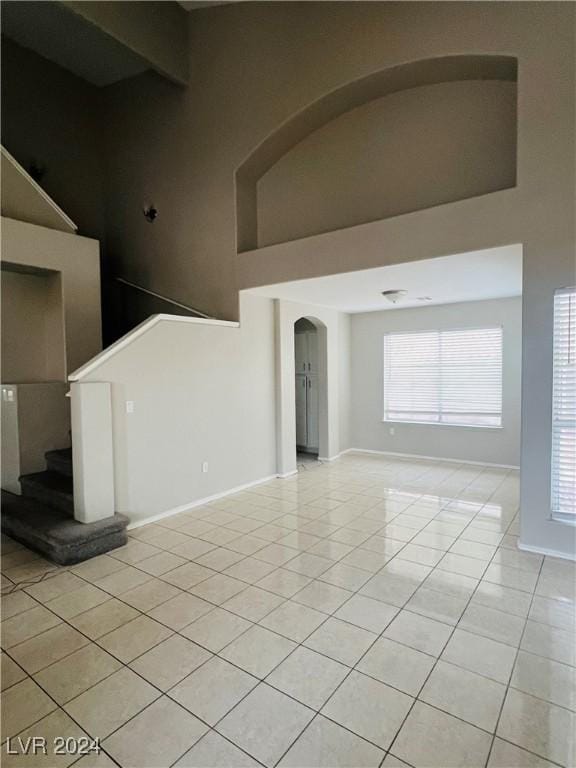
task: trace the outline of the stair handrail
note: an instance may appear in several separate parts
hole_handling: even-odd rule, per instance
[[[159,299],[178,307],[194,313],[197,316],[207,319],[214,319],[208,315],[195,308],[172,299],[151,290],[120,277],[115,277],[116,281],[123,284]]]

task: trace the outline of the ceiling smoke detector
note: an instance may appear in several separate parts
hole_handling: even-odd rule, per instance
[[[386,290],[381,292],[385,299],[389,301],[390,303],[395,304],[402,300],[406,295],[408,291],[401,289],[396,289],[394,290]]]

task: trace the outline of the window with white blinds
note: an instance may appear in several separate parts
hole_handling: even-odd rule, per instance
[[[554,517],[575,519],[576,515],[576,288],[557,290],[554,300],[554,342],[553,365],[553,411],[552,434],[552,513]]]
[[[389,421],[487,427],[502,427],[502,327],[402,333],[392,332],[384,335],[384,420]]]

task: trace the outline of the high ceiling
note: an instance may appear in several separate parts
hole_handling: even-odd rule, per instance
[[[106,86],[151,70],[181,85],[188,83],[188,44],[186,32],[186,14],[180,5],[174,2],[159,3],[151,14],[147,3],[132,3],[125,0],[114,3],[75,3],[63,0],[45,0],[29,2],[25,0],[0,0],[2,15],[2,34],[98,87]]]
[[[203,1],[189,0],[179,0],[179,4],[188,11],[209,7],[228,4],[231,2],[238,2],[242,0],[207,0]]]
[[[104,86],[138,74],[149,68],[151,64],[92,25],[86,24],[80,16],[71,12],[59,2],[2,2],[2,32],[21,45],[34,51],[97,86]]]
[[[250,289],[249,293],[296,302],[312,304],[352,313],[397,309],[501,298],[522,295],[522,245],[511,245],[503,247],[465,253],[341,274],[290,282]],[[406,290],[406,294],[398,303],[392,304],[382,296],[382,290]]]

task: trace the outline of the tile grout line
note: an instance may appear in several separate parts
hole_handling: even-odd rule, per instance
[[[386,753],[397,757],[392,751],[395,743],[401,731],[418,701],[422,701],[419,697],[435,669],[443,653],[454,634],[464,613],[472,600],[480,581],[479,579],[477,584],[469,598],[459,620],[453,627],[451,632],[424,681],[420,687],[406,715],[389,745]],[[478,727],[450,713],[445,713],[462,721],[473,727],[478,728]],[[421,702],[429,706],[433,706],[425,702]],[[440,711],[444,711],[436,707],[432,707]]]
[[[413,708],[417,700],[419,695],[435,667],[439,658],[439,655],[426,679],[422,685],[416,697],[413,697],[413,701],[405,717],[400,725],[388,747],[384,748],[382,746],[374,744],[376,746],[384,752],[382,763],[386,756],[390,752],[394,742],[401,730],[405,722]],[[363,674],[357,671],[357,666],[369,652],[383,635],[387,627],[374,639],[373,644],[371,644],[357,661],[353,668],[349,671],[345,678],[341,681],[324,704],[321,709],[325,706],[328,701],[333,697],[345,682],[349,678],[353,671],[359,674]],[[303,731],[302,731],[283,754],[280,757],[275,766],[279,763],[300,737]],[[407,604],[413,595],[410,595],[400,609],[397,615],[399,614],[401,610],[405,609]],[[455,630],[455,626],[454,629],[444,645],[443,651]],[[342,725],[328,717],[330,716],[322,715],[338,725]],[[394,620],[395,616],[390,622],[391,624]],[[420,588],[418,587],[413,594]],[[316,713],[320,714],[321,710]],[[354,734],[358,736],[360,734]]]
[[[413,702],[401,725],[398,729],[388,748],[387,753],[397,757],[392,751],[395,743],[403,727],[415,706],[416,702],[420,701],[427,706],[432,706],[433,708],[443,712],[444,710],[428,703],[419,698],[427,683],[434,671],[442,655],[453,636],[460,623],[465,612],[471,603],[474,596],[483,578],[480,578],[466,603],[465,607],[461,614],[460,618],[457,623],[453,626],[452,630],[435,662],[415,697]],[[445,714],[455,717],[468,725],[472,726],[485,733],[490,733],[469,722],[450,713],[446,712]],[[488,562],[484,569],[482,576],[483,576],[495,557],[496,551]],[[476,514],[463,529],[465,530],[469,527],[476,516]],[[508,525],[506,529],[507,531],[512,524],[513,520]],[[507,686],[503,699],[504,702],[507,692]],[[487,760],[488,760],[490,749],[487,756]],[[426,579],[422,582],[425,583]],[[493,493],[490,498],[494,495]]]
[[[96,640],[96,644],[99,645],[97,642],[100,638],[96,638],[95,640],[92,638],[87,638],[93,642]],[[356,590],[356,592],[352,594],[351,595],[349,599],[355,595],[353,594],[357,594],[358,590]],[[333,616],[334,613],[338,610],[340,609],[337,609],[339,608],[335,609],[336,610],[332,612],[331,616]],[[135,659],[133,659],[128,663],[131,663],[137,658],[139,657],[135,657]],[[145,651],[139,656],[143,655],[149,651]],[[269,612],[270,613],[274,610],[276,609],[272,609],[272,611],[268,612],[268,614],[265,615],[269,615]],[[190,624],[182,628],[183,629],[187,627],[188,626],[190,626]],[[106,635],[106,634],[110,634],[109,632],[102,636],[105,637]],[[121,663],[125,663],[121,661],[123,660],[118,659]],[[263,618],[258,621],[262,621],[265,617],[263,617]],[[257,623],[259,622],[254,622],[255,625],[259,624]],[[170,628],[173,632],[172,627],[170,627],[169,626],[169,630]],[[142,614],[141,615],[144,613],[140,611],[138,611]],[[115,631],[116,630],[111,630],[111,632]],[[151,648],[147,650],[152,650],[152,648]],[[113,594],[112,597],[115,597]],[[119,598],[116,595],[117,599]],[[358,588],[361,589],[361,588],[362,587]],[[144,615],[146,615],[145,612]],[[326,617],[329,618],[329,617],[330,616]],[[134,606],[129,606],[132,607]],[[276,606],[279,607],[281,606]],[[152,610],[154,609],[149,609]],[[227,609],[222,609],[225,610]],[[326,618],[325,621],[327,620]],[[159,641],[162,642],[164,641]],[[152,646],[155,647],[157,646]],[[391,559],[393,559],[392,557]],[[137,608],[136,610],[138,610]],[[61,618],[60,616],[59,618]],[[201,618],[200,616],[199,618]],[[193,621],[192,623],[194,623]],[[247,629],[246,631],[248,631]],[[310,634],[312,634],[311,632]],[[167,637],[166,639],[168,639]],[[101,647],[100,645],[99,647]],[[222,648],[221,650],[223,650]],[[55,663],[57,663],[56,661]]]
[[[485,764],[487,767],[493,750],[495,741],[497,737],[497,732],[511,685],[522,643],[526,630],[531,608],[533,603],[537,585],[540,577],[545,560],[543,557],[538,572],[538,576],[531,597],[520,639],[516,650],[513,663],[511,666],[510,672],[506,686],[506,691],[501,703],[499,710],[495,728],[488,755]]]
[[[512,678],[514,671],[516,660],[521,649],[520,647],[526,628],[529,618],[530,609],[534,600],[536,593],[537,583],[545,561],[545,557],[543,556],[539,567],[538,574],[538,578],[535,583],[534,588],[531,593],[526,593],[531,595],[530,604],[527,612],[525,617],[522,617],[524,622],[522,632],[518,642],[518,646],[511,646],[515,648],[516,652],[514,661],[512,665],[509,677],[508,683],[505,685],[506,689],[505,693],[503,697],[498,716],[494,730],[492,734],[491,733],[492,738],[489,751],[487,756],[485,765],[487,765],[491,754],[494,742],[497,737],[502,738],[499,736],[497,736],[497,731],[500,719],[508,693],[510,689],[510,682]],[[545,757],[529,750],[524,746],[520,747],[512,742],[510,742],[506,739],[502,739],[516,746],[531,754],[541,759],[548,760],[552,763],[555,761],[550,761],[550,758]],[[517,512],[510,522],[507,527],[507,532],[511,527],[517,518],[518,514]],[[389,753],[393,755],[392,750],[393,744],[397,737],[400,732],[401,728],[400,728],[397,733],[394,739],[389,748]],[[468,725],[472,725],[482,731],[490,733],[479,727],[461,718],[457,718],[468,724]],[[467,605],[469,605],[476,591],[482,580],[480,579],[475,589],[470,598]],[[434,670],[436,663],[427,678],[420,690],[418,697],[422,690],[428,679]],[[547,704],[546,700],[531,694],[535,698],[541,701],[545,701]],[[433,705],[427,704],[427,706],[432,706],[440,711],[445,711]],[[454,633],[453,631],[444,648],[445,649],[452,636]],[[457,625],[454,628],[454,632],[456,628],[457,629],[461,619],[460,619]],[[445,713],[450,715],[453,717],[458,717],[450,713]],[[567,708],[562,707],[568,711],[572,711]],[[489,564],[491,564],[493,559],[492,557]],[[548,658],[546,657],[542,657],[538,656],[541,658]],[[440,655],[437,660],[440,660]],[[475,672],[474,674],[480,674]],[[559,704],[554,706],[560,706]],[[480,635],[481,637],[485,636]],[[494,553],[494,557],[496,553]],[[419,700],[418,698],[415,700]]]
[[[214,730],[215,730],[218,723],[230,714],[241,702],[242,701],[254,690],[256,689],[254,688],[238,701],[235,705],[222,716],[222,718],[215,723]],[[292,650],[290,654],[279,662],[273,669],[269,671],[267,677],[271,675],[275,670],[276,669],[285,661],[300,647],[302,647],[303,643],[301,642]],[[318,710],[312,718],[302,730],[303,731],[300,731],[296,738],[288,748],[289,750],[291,747],[297,740],[301,735],[306,728],[307,728],[320,712],[320,710]],[[350,670],[347,674],[346,676],[337,687],[331,694],[329,698],[335,694],[338,689],[343,683],[350,675],[353,672],[351,671],[355,671],[355,668],[350,668]],[[310,709],[312,709],[306,705],[288,694],[284,693],[286,692],[281,691],[284,695],[288,696],[297,703]],[[370,646],[366,651],[365,653],[367,653],[374,644],[378,640],[381,635],[383,633],[380,633],[380,635],[377,635],[374,640],[373,642]],[[264,679],[260,679],[260,682],[258,683],[256,687],[259,685],[259,684],[267,682],[266,681],[265,677]],[[374,744],[374,746],[375,746],[385,753],[384,756],[384,758],[386,754],[386,750],[381,750],[383,749],[379,746]],[[332,617],[334,612],[329,616],[327,616],[327,617],[321,626],[330,618]],[[349,729],[344,726],[340,726],[343,727],[351,733],[355,733],[353,731],[349,731]],[[278,762],[282,759],[283,755],[281,755]],[[312,634],[317,630],[313,630],[310,634]],[[235,639],[228,644],[229,645],[233,642],[235,642]],[[357,591],[353,594],[357,594],[358,593],[358,589]],[[334,610],[336,611],[340,609],[338,608]],[[351,595],[349,599],[352,599],[350,598],[354,595]],[[362,658],[366,654],[363,654]],[[269,685],[271,684],[267,683],[265,684]],[[323,706],[327,702],[324,702]],[[386,630],[382,630],[382,632],[384,631]],[[320,627],[316,628],[319,629]],[[311,635],[308,635],[308,636],[309,637]],[[220,650],[224,650],[224,647],[223,649]],[[361,659],[357,660],[360,661]],[[353,734],[356,735],[357,737],[357,734]],[[367,739],[364,740],[368,741]],[[362,587],[358,588],[361,589],[361,588]],[[227,661],[226,658],[225,661]],[[272,686],[271,686],[272,688],[274,687]],[[326,718],[329,719],[331,718]],[[336,724],[339,725],[341,724]]]
[[[416,533],[411,537],[413,538],[422,530],[427,527],[428,523],[432,520],[439,514],[443,511],[444,511],[444,508],[442,508],[435,514],[434,518],[426,518],[427,520],[426,524],[421,528],[420,529],[416,529]],[[382,567],[382,568],[375,572],[370,572],[369,575],[368,580],[372,579],[371,578],[382,570],[388,562],[396,557],[396,554],[398,554],[403,550],[400,550],[400,551],[391,557]],[[284,598],[284,600],[280,605],[275,608],[274,608],[265,615],[267,615],[283,605],[289,600],[294,597],[299,593],[295,593],[295,594],[288,598],[287,599],[284,595],[280,596]],[[417,500],[415,500],[405,508],[402,512],[398,512],[394,517],[396,517],[407,512],[412,505],[417,503]],[[350,596],[345,602],[343,605],[344,605],[355,595],[359,593],[360,589],[362,589],[362,585],[359,587],[353,592],[351,592]],[[474,517],[470,519],[468,523],[463,530],[464,530],[470,525],[472,521],[480,511],[486,504],[486,501],[485,503],[480,505],[480,508]],[[331,614],[327,615],[323,622],[322,623],[317,629],[321,626],[331,617],[340,609],[338,608],[336,608]],[[382,531],[382,528],[385,528],[388,523],[385,524],[380,528],[376,531],[370,534],[371,535],[367,537],[370,538],[375,535],[379,535],[377,534]],[[364,543],[368,540],[366,539],[360,544],[359,544],[352,548],[351,552],[349,554],[353,551],[357,549],[362,548],[362,543]],[[137,564],[131,563],[127,563],[124,561],[119,560],[119,562],[124,562],[126,566],[128,566],[132,565],[132,566],[137,568]],[[296,550],[297,554],[296,553],[295,557],[306,552],[308,550]],[[260,622],[264,620],[265,616],[258,620],[260,621],[258,622],[253,622],[252,626],[259,626],[259,623]],[[299,647],[304,645],[302,644],[306,641],[304,640],[299,643],[298,643],[296,647],[291,653],[292,653]],[[257,582],[252,582],[254,583],[248,583],[247,587],[245,589],[249,588],[251,586],[257,586]],[[122,602],[123,602],[121,599],[121,594],[119,595],[111,595],[111,597],[114,597]],[[427,576],[417,589],[414,591],[417,592],[420,587],[425,582],[428,577],[429,576]],[[374,642],[376,642],[385,630],[385,629],[375,638]],[[135,660],[136,659],[132,659],[129,663],[121,662],[123,666],[128,666],[128,664]],[[342,529],[347,527],[347,523],[343,525],[339,526],[338,530]],[[139,614],[141,615],[145,615],[147,614],[143,612],[137,609],[136,609]],[[250,555],[246,555],[241,561],[237,561],[240,562],[252,556]],[[220,607],[223,610],[227,610],[229,609],[222,608],[222,604],[214,606],[216,607]],[[92,639],[93,638],[88,638],[89,640],[97,645],[99,644]],[[168,550],[159,550],[157,554],[162,554],[160,553],[165,552]],[[509,528],[512,524],[513,523],[515,518],[512,518],[512,519],[508,527]],[[340,560],[335,561],[337,564],[344,557],[346,557],[346,554],[339,559]],[[360,517],[363,516],[364,513],[362,512],[356,517]],[[408,542],[403,542],[403,546],[402,549],[405,547]],[[319,519],[317,518],[310,520],[311,523]],[[168,692],[161,691],[161,694],[166,695]],[[290,653],[289,656],[282,660],[279,664],[284,663],[282,662],[291,655]],[[321,578],[318,577],[317,576],[315,580],[317,580],[321,581]],[[298,529],[294,529],[290,532],[297,532]],[[329,537],[318,537],[321,539],[326,539]],[[151,576],[151,578],[155,578],[153,574],[147,574]],[[183,629],[187,627],[192,625],[190,624],[189,624],[182,628]],[[350,672],[354,670],[352,668],[345,679],[349,676]],[[406,607],[406,603],[405,603],[403,608],[399,609],[400,610],[404,610],[402,609]],[[411,598],[413,596],[410,596],[406,602],[408,602]],[[180,631],[178,630],[177,629],[176,634],[180,634]],[[379,503],[378,501],[375,506],[380,503],[383,499],[381,499]],[[144,651],[142,655],[143,655],[149,651]],[[434,567],[433,567],[430,572],[432,573],[434,569]],[[313,634],[314,630],[315,631],[317,630],[315,629],[309,634]],[[259,682],[264,682],[265,680],[258,679],[261,681]],[[325,513],[321,515],[318,517],[323,517]],[[461,532],[457,538],[461,535],[463,531],[461,531]],[[274,524],[272,523],[266,523],[266,525],[270,524]],[[264,589],[266,588],[260,587],[257,588]],[[61,620],[62,620],[62,617],[57,617]],[[352,626],[357,626],[352,623],[351,622]],[[272,671],[267,674],[272,674],[273,669]],[[91,583],[86,580],[84,579],[87,583]],[[150,611],[154,610],[155,609],[151,608]],[[197,619],[192,622],[193,624],[194,622],[195,621],[199,620]],[[366,510],[371,509],[367,507]],[[344,504],[347,502],[341,502]],[[279,515],[282,516],[284,516],[284,514]],[[267,542],[267,544],[269,543],[273,543],[271,542]],[[187,593],[187,589],[182,591],[186,591]],[[171,638],[174,635],[170,635]],[[233,640],[229,642],[234,642],[234,640]],[[369,649],[367,649],[366,653],[367,653]],[[299,700],[295,699],[293,700],[297,701]],[[322,574],[318,575],[321,577]],[[480,581],[480,579],[478,582],[479,585]],[[330,583],[328,582],[322,582],[325,583]],[[214,549],[210,550],[211,551],[215,550]],[[298,702],[301,704],[302,704],[302,702]],[[218,548],[218,546],[214,547],[217,548]],[[332,566],[333,565],[329,566],[331,568]],[[169,628],[172,630],[172,627]],[[275,631],[273,630],[268,630],[271,631]],[[213,658],[211,655],[210,658]],[[268,682],[267,685],[270,685]],[[275,594],[277,593],[273,593],[271,594]],[[161,603],[161,605],[163,604],[165,603]],[[372,645],[369,647],[372,647],[373,643]],[[136,657],[134,658],[138,658],[140,657]],[[419,495],[422,496],[422,494]],[[219,572],[222,573],[222,571]],[[533,593],[532,593],[533,595],[535,594]],[[309,637],[309,636],[310,635],[306,636]],[[380,747],[379,747],[380,749],[382,748]],[[279,518],[274,518],[277,519]],[[244,535],[246,534],[241,534]],[[285,534],[288,535],[290,534]],[[311,545],[314,546],[316,545]],[[393,606],[396,607],[398,606]],[[110,630],[113,631],[115,630]],[[244,630],[247,631],[249,630]],[[157,646],[152,646],[155,647]],[[53,662],[56,663],[58,662]],[[258,682],[257,685],[259,684]],[[284,694],[287,695],[289,694]]]

